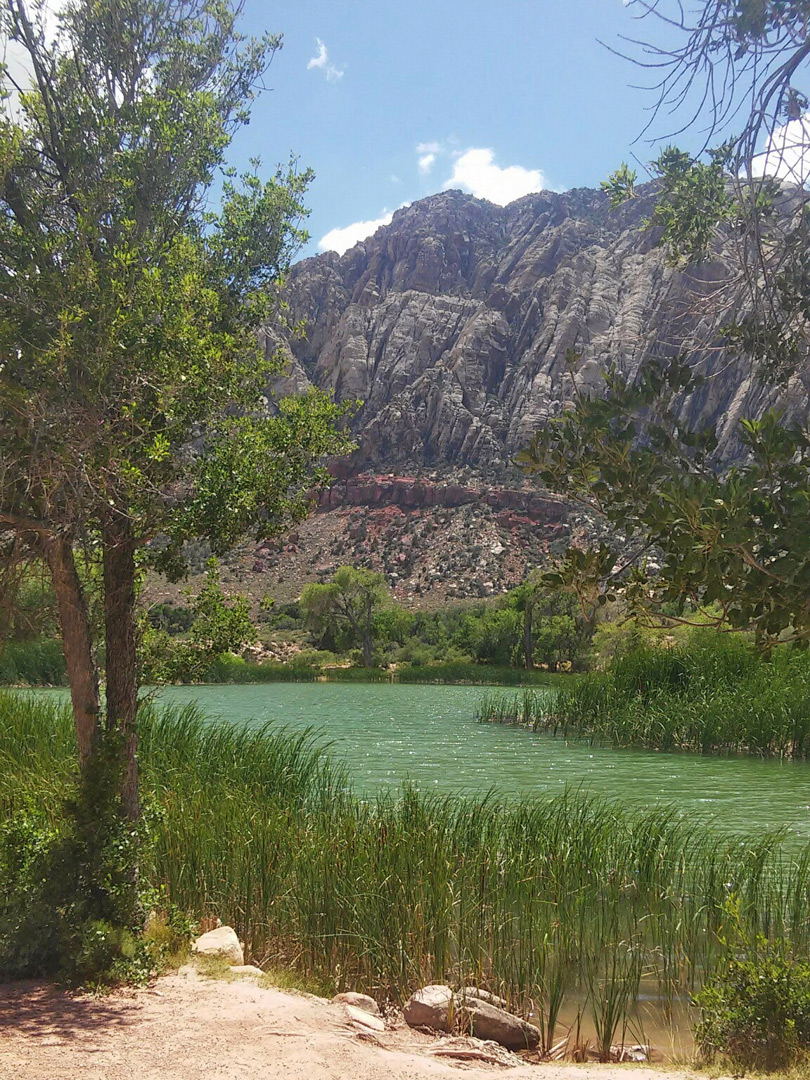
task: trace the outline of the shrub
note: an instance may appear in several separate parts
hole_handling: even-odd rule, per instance
[[[725,942],[729,954],[716,974],[708,980],[695,1000],[702,1012],[695,1033],[698,1048],[710,1060],[721,1054],[737,1069],[782,1069],[792,1064],[810,1049],[810,961],[795,959],[788,943],[783,940],[771,941],[758,934],[753,944],[744,944],[738,905],[732,901],[729,906],[732,928],[730,939]]]
[[[41,808],[7,817],[0,825],[0,977],[57,976],[76,983],[108,983],[126,980],[142,981],[152,968],[147,947],[137,936],[143,921],[137,869],[147,825],[134,826],[121,815],[118,776],[123,763],[117,733],[106,733],[93,758],[89,769],[64,800],[56,823],[50,822]]]

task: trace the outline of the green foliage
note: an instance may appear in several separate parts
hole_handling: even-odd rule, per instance
[[[609,195],[611,206],[615,208],[635,196],[635,186],[637,175],[635,171],[630,169],[624,161],[619,168],[606,180],[601,182],[600,189]]]
[[[178,635],[188,631],[194,619],[194,615],[191,609],[184,605],[177,605],[167,602],[151,605],[147,613],[149,625],[158,630],[163,630],[172,636]]]
[[[373,660],[373,634],[375,617],[389,597],[384,575],[361,568],[343,566],[336,571],[331,582],[324,584],[313,583],[305,586],[300,598],[300,606],[309,626],[322,635],[322,641],[334,641],[337,633],[344,631],[352,645],[361,647],[363,663],[370,667]]]
[[[767,661],[747,641],[705,629],[675,642],[632,644],[607,663],[604,672],[583,675],[572,684],[563,684],[557,698],[545,707],[536,727],[571,736],[578,736],[617,745],[700,752],[747,752],[797,758],[810,758],[810,661],[806,652],[783,646]]]
[[[483,662],[503,666],[519,663],[523,623],[521,615],[517,610],[500,607],[486,607],[480,614],[468,613],[462,619],[460,627],[454,637],[454,641],[461,650]]]
[[[204,680],[204,676],[217,661],[240,651],[256,640],[256,630],[251,618],[248,599],[241,595],[229,598],[222,592],[217,561],[213,558],[208,562],[205,582],[196,596],[189,596],[189,610],[191,621],[187,637],[180,639],[171,636],[168,630],[155,628],[151,618],[147,618],[142,637],[141,649],[145,678],[151,682],[192,682]]]
[[[137,817],[135,598],[138,573],[150,565],[177,579],[186,571],[187,542],[204,540],[219,555],[246,532],[265,538],[308,512],[310,487],[327,481],[326,456],[345,451],[351,442],[335,428],[348,412],[318,391],[277,402],[267,389],[284,364],[260,338],[260,329],[284,315],[277,288],[305,234],[300,227],[310,175],[291,159],[263,180],[258,161],[241,177],[226,166],[231,140],[245,123],[280,38],[246,38],[236,27],[242,4],[228,0],[133,0],[74,0],[60,11],[58,34],[44,33],[44,5],[26,0],[0,6],[0,33],[16,47],[31,81],[0,119],[0,524],[13,538],[9,559],[32,553],[48,563],[63,615],[62,628],[84,765],[102,714],[95,669],[98,629],[87,610],[87,584],[76,571],[76,549],[81,543],[96,571],[106,640],[106,727],[124,730],[129,767],[120,773],[125,813]],[[188,644],[175,650],[176,666],[191,678],[248,632],[245,607],[224,604],[213,585],[202,596]],[[169,644],[167,632],[149,626],[146,637],[166,635],[151,651],[157,665]],[[15,91],[13,72],[1,65],[0,97]]]
[[[739,901],[732,898],[727,905],[727,925],[721,933],[721,940],[726,950],[719,968],[696,996],[695,1002],[702,1012],[695,1033],[698,1049],[711,1061],[719,1055],[739,1071],[784,1069],[796,1063],[810,1051],[810,962],[805,958],[797,958],[788,942],[782,939],[769,940],[762,934],[755,935],[754,941],[741,919]]]
[[[710,462],[718,440],[711,425],[692,430],[674,420],[674,398],[698,383],[680,361],[661,366],[648,365],[633,385],[615,373],[607,377],[605,397],[579,397],[574,409],[538,433],[520,459],[552,489],[586,505],[632,539],[615,550],[605,545],[588,558],[576,550],[569,552],[567,570],[582,588],[591,587],[606,603],[620,590],[630,611],[647,620],[665,613],[690,620],[695,610],[717,612],[713,620],[701,615],[692,620],[752,630],[765,650],[787,635],[804,641],[810,634],[810,436],[804,426],[784,423],[774,412],[742,423],[740,435],[747,457],[721,473]],[[660,558],[653,572],[646,559],[651,551]]]
[[[666,1003],[712,979],[729,957],[717,933],[727,922],[726,904],[730,891],[742,898],[741,919],[747,941],[762,933],[773,943],[785,938],[797,959],[807,957],[810,940],[806,901],[810,884],[809,853],[769,836],[725,837],[660,809],[632,810],[575,795],[527,800],[436,798],[408,789],[394,797],[354,798],[344,774],[311,736],[208,721],[193,708],[157,710],[149,706],[141,716],[143,788],[152,811],[153,848],[142,874],[165,903],[197,915],[217,914],[236,928],[253,958],[269,965],[293,964],[300,974],[401,999],[424,982],[474,983],[505,995],[515,1009],[534,1008],[546,1045],[552,1045],[559,1007],[578,1006],[585,1020],[597,1020],[604,1035],[623,1024],[639,993],[639,969],[644,969],[644,993],[656,986]],[[38,800],[57,833],[62,802],[51,794],[53,778],[72,766],[70,714],[0,695],[0,821],[20,820],[20,799]]]
[[[56,637],[59,633],[53,591],[41,567],[35,565],[24,568],[20,575],[19,568],[12,568],[4,577],[0,586],[2,601],[0,608],[0,641],[26,641]]]
[[[0,647],[0,684],[40,686],[46,685],[61,686],[66,684],[66,673],[64,656],[60,641],[51,639],[32,639],[23,641],[8,641]]]
[[[740,208],[727,186],[727,175],[732,155],[731,146],[724,146],[709,153],[708,161],[694,160],[675,146],[667,146],[653,165],[653,172],[661,181],[654,211],[649,224],[661,229],[660,243],[666,245],[672,263],[682,262],[700,263],[713,254],[713,246],[719,227],[740,213]]]
[[[6,469],[1,502],[11,524],[15,514],[47,519],[48,492],[68,483],[76,494],[63,525],[91,527],[110,504],[131,519],[139,536],[161,532],[172,541],[152,553],[163,566],[175,566],[184,537],[206,535],[220,551],[250,527],[264,535],[306,508],[300,480],[324,453],[343,443],[331,426],[341,412],[319,395],[279,403],[274,415],[257,413],[275,360],[259,354],[255,332],[271,310],[270,283],[278,280],[304,235],[296,224],[305,213],[301,201],[312,175],[290,163],[264,182],[254,169],[239,179],[228,174],[217,214],[204,197],[223,169],[232,134],[246,121],[257,85],[280,41],[276,38],[244,39],[236,29],[236,7],[196,0],[183,9],[143,0],[137,19],[124,19],[119,4],[81,0],[61,14],[62,33],[52,46],[37,38],[24,7],[5,10],[4,30],[35,58],[35,88],[21,98],[21,112],[1,125],[4,207],[0,240],[5,279],[0,337],[8,355],[0,380],[3,416],[16,418],[0,430]],[[194,455],[187,448],[202,427],[208,436]],[[37,416],[48,416],[48,424],[31,440]]]
[[[139,884],[134,868],[147,831],[144,821],[137,827],[120,815],[120,770],[123,766],[119,734],[107,733],[81,779],[72,785],[53,825],[43,814],[31,810],[0,821],[0,977],[60,976],[74,982],[113,982],[146,976],[151,969],[136,935],[142,917]]]

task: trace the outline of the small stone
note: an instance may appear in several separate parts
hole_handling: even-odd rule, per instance
[[[226,926],[221,926],[202,935],[192,944],[192,953],[209,956],[219,956],[238,966],[244,965],[244,951],[233,928]]]
[[[255,976],[261,976],[265,973],[260,968],[254,965],[232,965],[229,969],[230,972],[236,975]]]
[[[377,1002],[369,996],[364,994],[353,992],[344,992],[333,996],[332,1003],[350,1005],[374,1016],[380,1016],[380,1010]]]
[[[432,984],[424,987],[414,993],[406,1004],[403,1010],[404,1019],[410,1027],[425,1027],[446,1032],[451,1030],[453,1020],[454,1002],[452,990],[448,986]]]

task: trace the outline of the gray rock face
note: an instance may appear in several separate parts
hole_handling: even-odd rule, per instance
[[[674,354],[698,335],[718,338],[723,316],[707,313],[706,297],[723,276],[723,265],[704,265],[686,275],[671,267],[642,223],[652,207],[649,193],[614,211],[602,193],[583,189],[560,194],[543,192],[500,207],[455,191],[443,192],[396,212],[391,223],[343,255],[328,253],[299,263],[290,274],[288,294],[292,320],[306,324],[306,339],[281,341],[267,333],[267,348],[280,345],[289,362],[289,374],[277,389],[300,391],[313,384],[333,391],[338,399],[362,399],[364,403],[354,422],[360,445],[354,466],[466,464],[480,469],[507,462],[528,442],[536,426],[570,404],[573,386],[565,358],[570,349],[577,354],[576,373],[580,387],[600,387],[601,373],[612,365],[631,375],[651,356]],[[744,415],[776,401],[790,413],[807,410],[807,387],[801,377],[781,392],[753,384],[745,361],[732,361],[719,350],[694,356],[710,376],[704,387],[679,405],[683,419],[718,422],[722,453],[732,452],[735,424]]]

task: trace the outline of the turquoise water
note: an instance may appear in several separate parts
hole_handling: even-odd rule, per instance
[[[398,789],[405,780],[436,793],[496,793],[510,797],[561,793],[566,786],[635,805],[671,804],[686,816],[730,830],[751,833],[783,826],[798,837],[810,839],[810,763],[692,755],[595,747],[505,725],[477,723],[474,713],[486,688],[463,686],[419,686],[380,684],[274,684],[237,686],[169,687],[158,692],[160,700],[179,703],[197,701],[209,717],[262,724],[271,721],[295,728],[312,727],[331,745],[333,754],[346,764],[355,790],[362,794]]]

